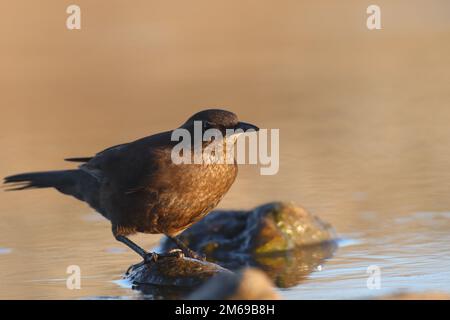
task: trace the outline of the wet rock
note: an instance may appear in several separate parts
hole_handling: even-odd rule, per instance
[[[329,225],[305,210],[291,203],[274,202],[260,206],[250,211],[229,211],[221,210],[213,212],[180,234],[179,238],[192,249],[206,256],[209,262],[205,262],[187,258],[166,257],[152,263],[133,268],[126,277],[138,289],[154,298],[178,299],[186,296],[208,280],[220,275],[214,287],[225,290],[225,285],[233,292],[238,292],[236,288],[244,285],[246,294],[250,296],[252,281],[246,280],[259,277],[258,283],[265,284],[265,288],[272,288],[271,283],[284,288],[296,285],[321,266],[325,259],[331,256],[336,248],[334,231]],[[261,272],[252,271],[247,277],[245,272],[237,276],[226,269],[239,270],[246,266],[255,267],[265,272],[266,281],[261,279]],[[170,239],[164,239],[158,251],[167,252],[176,247]],[[240,281],[247,281],[245,285]]]
[[[192,249],[205,255],[210,258],[222,259],[230,255],[235,256],[239,254],[268,254],[278,252],[283,252],[301,247],[311,246],[335,240],[335,234],[331,226],[305,210],[291,203],[275,202],[257,207],[250,211],[231,211],[219,210],[213,212],[180,234],[179,238]],[[163,250],[170,250],[176,246],[168,239],[164,239],[161,245]]]
[[[154,262],[143,264],[132,269],[123,277],[132,284],[133,288],[138,290],[148,298],[153,299],[178,299],[188,294],[214,276],[222,274],[232,274],[232,272],[216,264],[183,257],[163,257]]]
[[[332,256],[337,247],[335,233],[331,226],[305,210],[291,203],[274,202],[260,206],[250,211],[234,211],[220,210],[212,212],[202,220],[192,226],[179,235],[179,238],[193,250],[205,255],[209,261],[213,261],[228,269],[237,270],[244,266],[251,266],[264,270],[278,287],[286,288],[296,285],[308,276],[313,271],[320,267],[324,260]],[[161,244],[162,250],[166,251],[175,247],[169,239],[164,239]]]
[[[125,277],[128,280],[134,284],[145,284],[163,286],[169,286],[192,287],[200,285],[213,276],[220,273],[224,273],[231,274],[232,272],[216,264],[185,257],[164,257],[159,259],[155,262],[153,261],[149,263],[141,265],[131,269]]]
[[[314,271],[320,270],[326,259],[332,256],[338,245],[333,242],[324,242],[326,243],[299,248],[282,253],[263,255],[256,255],[247,259],[247,264],[258,268],[264,271],[267,275],[275,284],[278,288],[287,288],[295,286],[305,280]],[[234,270],[231,266],[234,263],[224,263],[223,265]]]
[[[273,284],[264,272],[253,268],[246,268],[234,274],[232,273],[223,273],[215,276],[188,296],[187,299],[196,300],[269,300],[280,299],[279,295],[274,289]]]

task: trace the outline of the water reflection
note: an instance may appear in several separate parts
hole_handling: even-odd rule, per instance
[[[337,248],[337,242],[328,242],[321,244],[297,249],[281,253],[261,255],[249,255],[245,254],[235,255],[227,255],[233,259],[214,260],[214,262],[225,268],[236,271],[244,267],[250,266],[258,268],[264,271],[278,288],[289,288],[298,285],[308,277],[315,270],[320,269],[325,260],[331,257]],[[133,284],[126,282],[121,282],[120,285],[127,284],[130,288],[140,291],[144,299],[181,299],[196,290],[196,287],[163,286],[144,284]]]
[[[313,272],[321,268],[327,259],[331,258],[337,248],[337,244],[333,242],[329,242],[320,245],[298,249],[282,255],[274,256],[260,256],[255,258],[253,265],[262,269],[274,282],[277,287],[282,288],[288,288],[296,286],[306,279]]]

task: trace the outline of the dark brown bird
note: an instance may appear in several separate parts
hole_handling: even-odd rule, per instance
[[[155,253],[149,253],[127,238],[131,234],[138,233],[164,234],[175,242],[185,255],[195,258],[200,257],[176,238],[177,234],[209,213],[220,201],[232,185],[237,175],[237,166],[235,160],[230,164],[211,163],[193,164],[175,164],[171,159],[172,148],[180,142],[171,140],[173,130],[152,135],[129,143],[117,145],[104,150],[92,157],[65,159],[68,161],[83,162],[78,169],[27,173],[6,177],[4,183],[13,184],[11,190],[52,187],[65,194],[70,195],[87,203],[98,212],[111,221],[113,234],[116,239],[130,247],[147,261],[158,257]],[[255,126],[239,121],[234,113],[216,109],[209,109],[197,113],[191,117],[180,127],[190,132],[192,137],[194,132],[194,121],[201,121],[202,133],[209,129],[219,129],[225,138],[225,129],[259,130]],[[200,144],[200,152],[206,148],[212,141]],[[199,148],[193,145],[191,150],[199,153]],[[223,138],[223,143],[230,143],[229,139]],[[236,141],[234,134],[231,143]]]

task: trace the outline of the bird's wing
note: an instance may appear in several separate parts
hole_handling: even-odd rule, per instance
[[[89,173],[94,176],[99,180],[105,178],[109,181],[116,184],[116,186],[126,192],[132,192],[139,190],[148,185],[157,169],[162,163],[163,157],[167,162],[167,157],[170,161],[170,152],[172,144],[170,138],[170,131],[147,137],[128,143],[109,148],[99,153],[87,162],[81,165],[80,169]]]
[[[121,144],[110,147],[103,150],[99,152],[94,156],[90,157],[79,157],[67,158],[63,159],[66,161],[73,162],[84,162],[84,163],[88,162],[93,159],[93,158],[106,152],[113,149],[122,147],[128,143],[123,143],[125,144]]]

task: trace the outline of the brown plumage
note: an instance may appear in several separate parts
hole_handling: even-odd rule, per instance
[[[52,187],[87,203],[111,222],[113,233],[117,240],[123,242],[146,259],[150,255],[126,237],[137,232],[154,234],[163,233],[175,241],[185,254],[195,257],[199,257],[175,238],[176,234],[183,230],[203,217],[217,205],[232,185],[237,175],[237,164],[174,164],[171,158],[172,148],[180,142],[171,140],[172,130],[127,143],[108,148],[92,157],[75,158],[65,159],[69,161],[84,162],[75,170],[69,170],[27,173],[6,177],[4,183],[14,184],[12,190]],[[225,137],[225,129],[259,129],[255,126],[239,122],[235,114],[224,110],[211,109],[202,111],[192,116],[180,127],[189,131],[194,136],[194,121],[201,121],[203,131],[211,128],[220,130]],[[191,150],[199,153],[211,142],[204,142],[201,148]]]

